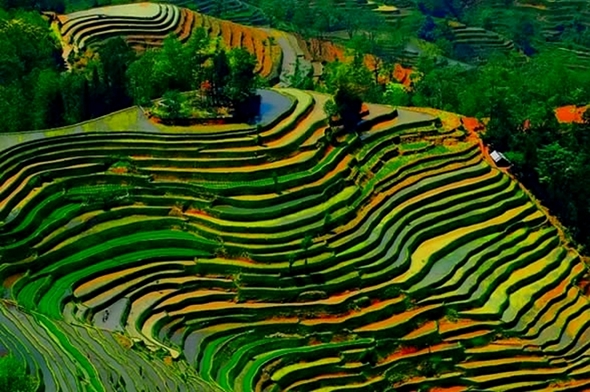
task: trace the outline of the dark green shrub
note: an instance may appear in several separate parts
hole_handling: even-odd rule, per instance
[[[0,358],[0,392],[32,392],[36,390],[36,380],[27,372],[26,365],[17,360],[13,355],[7,355]]]

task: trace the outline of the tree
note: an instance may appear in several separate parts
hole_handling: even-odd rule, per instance
[[[256,58],[246,50],[242,48],[231,49],[229,53],[229,60],[231,70],[226,90],[226,94],[230,101],[237,105],[247,100],[255,94],[256,84],[256,75],[254,71],[256,67]]]
[[[312,27],[309,22],[310,18],[309,16],[313,14],[314,10],[311,9],[310,4],[310,0],[298,0],[294,11],[293,16],[291,20],[293,24],[296,31],[297,32],[305,37],[309,35],[312,30]]]
[[[304,68],[298,56],[295,61],[293,73],[287,76],[287,82],[289,86],[294,88],[306,90],[312,90],[314,87],[313,75],[314,73],[313,67]]]
[[[418,31],[418,37],[427,41],[434,42],[436,39],[436,30],[437,26],[434,20],[431,16],[427,16],[423,21]]]
[[[290,275],[292,273],[292,269],[295,262],[296,261],[296,257],[294,253],[290,253],[288,257],[288,261],[289,271]]]
[[[89,82],[86,77],[82,72],[70,72],[61,74],[60,86],[62,98],[64,105],[63,122],[69,124],[78,123],[88,118],[88,112],[90,105],[89,99],[90,95],[89,86]]]
[[[298,8],[294,1],[290,0],[266,0],[256,4],[262,9],[269,20],[271,27],[278,27],[282,23],[287,23],[291,22],[295,13],[297,8]]]
[[[165,118],[170,119],[177,119],[181,117],[183,104],[186,100],[182,94],[176,90],[171,90],[166,92],[162,98],[161,108]]]
[[[361,118],[360,114],[363,102],[358,93],[353,90],[349,85],[343,84],[338,89],[334,97],[335,108],[342,122],[342,124],[347,131],[353,131],[358,124]]]
[[[88,110],[90,118],[98,117],[107,113],[109,109],[106,99],[108,92],[108,88],[105,83],[103,78],[101,78],[101,65],[98,63],[90,63],[87,68],[87,70],[90,74],[90,79],[89,84],[90,88],[89,101],[89,106]]]
[[[34,378],[27,373],[25,364],[24,364],[19,361],[12,355],[7,355],[0,358],[0,392],[32,392],[36,390],[36,382]]]
[[[2,113],[2,119],[3,131],[8,132],[16,132],[24,130],[31,129],[31,119],[26,115],[25,110],[28,104],[27,99],[21,87],[13,84],[8,86],[4,86],[0,84],[0,113]]]
[[[130,64],[126,73],[128,90],[135,103],[143,105],[149,104],[150,100],[160,97],[168,90],[175,90],[184,91],[200,89],[202,84],[209,75],[205,75],[205,62],[215,54],[211,44],[211,40],[203,28],[194,30],[186,44],[182,45],[176,37],[170,36],[165,39],[162,50],[153,49],[146,51],[141,57]],[[210,67],[210,71],[215,69]]]
[[[55,71],[51,69],[44,69],[37,74],[36,81],[36,87],[32,104],[34,110],[32,110],[32,127],[35,129],[52,128],[61,125],[62,121],[62,116],[64,112],[64,106],[63,99],[60,92],[60,85],[59,74]]]
[[[210,90],[212,100],[214,105],[218,104],[226,96],[225,92],[230,82],[230,77],[232,77],[232,71],[227,54],[224,50],[219,50],[213,57],[212,65],[209,80],[212,86]]]
[[[473,7],[467,10],[467,14],[465,16],[465,20],[466,24],[471,25],[478,26],[483,28],[487,30],[493,30],[495,26],[494,23],[498,16],[496,10],[492,8],[482,7]]]
[[[302,239],[301,244],[301,246],[303,250],[304,250],[306,254],[305,259],[305,265],[307,268],[308,261],[308,257],[307,252],[312,245],[313,243],[313,237],[312,239],[311,235],[307,235]]]
[[[126,73],[128,90],[135,104],[144,105],[149,105],[151,100],[163,94],[167,87],[167,80],[163,80],[162,74],[154,71],[157,54],[156,50],[149,50],[137,60],[131,63]]]
[[[511,143],[512,134],[516,131],[516,124],[519,124],[513,118],[510,112],[510,109],[506,101],[497,98],[492,104],[491,110],[492,115],[488,124],[483,138],[486,143],[491,143],[496,150],[507,151]]]
[[[364,56],[368,55],[373,67],[374,86],[379,83],[379,76],[384,69],[391,69],[394,67],[396,56],[400,56],[405,48],[407,40],[405,36],[399,30],[389,33],[379,34],[373,29],[373,33],[354,36],[351,40],[348,41],[348,46],[353,52],[356,57],[355,67],[364,67]],[[355,78],[364,78],[363,71],[357,71]]]
[[[117,110],[129,106],[132,100],[128,93],[126,88],[127,82],[126,73],[129,66],[135,58],[135,53],[121,37],[108,39],[101,48],[99,55],[100,61],[98,65],[102,72],[102,81],[105,87],[105,99],[108,112],[109,111]]]
[[[460,61],[467,62],[467,63],[471,62],[475,58],[477,54],[472,45],[466,44],[457,44],[453,46],[448,40],[441,39],[436,42],[443,40],[444,44],[439,43],[439,46],[443,47],[443,51],[446,53],[449,53],[449,49],[452,53],[454,58]]]
[[[356,93],[360,96],[362,100],[373,102],[379,102],[383,89],[375,82],[372,72],[364,65],[364,56],[357,53],[352,62],[343,62],[337,61],[326,64],[321,80],[321,88],[326,92],[330,94],[335,94],[341,85],[348,85],[350,89],[354,89]]]
[[[345,0],[343,4],[336,7],[334,12],[340,26],[342,28],[346,30],[349,39],[351,39],[360,32],[374,32],[382,27],[382,17],[375,12],[364,8],[359,8],[357,2],[353,0]]]
[[[404,86],[399,83],[389,82],[386,86],[386,90],[384,96],[386,103],[395,106],[405,106],[409,105],[410,101],[410,97]]]
[[[172,89],[182,91],[190,90],[192,77],[191,70],[191,64],[186,61],[185,49],[179,39],[171,33],[163,42],[162,50],[157,53],[155,68],[157,68],[157,72],[166,80],[167,89]]]
[[[313,12],[314,17],[311,19],[312,23],[313,29],[317,37],[321,39],[325,37],[325,34],[337,30],[342,24],[341,18],[343,17],[342,12],[338,12],[338,10],[342,11],[347,5],[336,4],[334,0],[316,0]]]
[[[192,31],[191,37],[183,47],[183,63],[187,65],[187,71],[192,90],[199,89],[201,85],[205,80],[204,69],[204,64],[214,53],[212,49],[211,40],[207,32],[204,28],[200,27]]]
[[[530,17],[523,15],[513,24],[512,33],[512,39],[517,46],[527,55],[533,55],[536,51],[532,45],[538,30],[533,21]]]

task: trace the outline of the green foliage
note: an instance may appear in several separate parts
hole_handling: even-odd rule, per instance
[[[445,314],[448,320],[452,322],[455,322],[459,320],[459,315],[456,309],[450,308],[446,308],[445,310]]]
[[[418,31],[418,37],[427,41],[434,42],[443,39],[449,41],[453,39],[453,34],[447,20],[443,19],[436,19],[430,16],[423,19]]]
[[[156,97],[162,95],[165,90],[166,86],[163,81],[163,76],[156,73],[155,65],[157,60],[158,52],[154,50],[148,50],[144,55],[130,65],[127,72],[128,84],[128,89],[133,99],[135,104],[142,105],[149,105],[151,100]]]
[[[311,246],[313,244],[313,240],[312,236],[308,234],[302,239],[301,244],[302,249],[307,251]]]
[[[255,93],[256,85],[256,76],[254,70],[256,66],[256,61],[255,57],[243,48],[234,48],[229,53],[229,60],[230,68],[229,81],[226,87],[225,95],[233,102],[240,102],[250,97]]]
[[[579,49],[575,46],[580,45],[586,47],[590,47],[590,29],[584,24],[583,19],[580,13],[575,13],[573,18],[564,22],[558,27],[561,30],[559,38],[565,44],[564,46],[574,49]]]
[[[48,24],[38,13],[18,11],[0,14],[0,109],[3,113],[5,131],[16,131],[56,127],[80,121],[105,114],[130,105],[131,101],[125,87],[125,74],[127,67],[136,56],[122,39],[113,39],[106,42],[101,53],[101,58],[91,60],[85,69],[65,72],[60,53],[61,49]]]
[[[333,94],[343,85],[353,86],[359,93],[368,98],[372,95],[379,95],[374,91],[379,88],[374,81],[371,73],[363,64],[362,56],[357,56],[352,63],[345,63],[337,61],[329,63],[325,66],[320,88],[328,93]]]
[[[294,253],[290,253],[288,257],[289,271],[290,273],[292,270],[292,268],[294,264],[296,259],[296,255]]]
[[[217,76],[211,72],[216,67],[205,65],[207,61],[221,51],[215,47],[215,43],[210,39],[204,29],[200,28],[195,30],[186,44],[182,45],[178,39],[172,36],[165,39],[161,50],[149,50],[142,56],[131,64],[126,74],[129,92],[136,104],[147,105],[153,99],[160,97],[167,91],[172,90],[185,91],[199,89],[203,80]]]
[[[221,50],[214,54],[212,60],[212,66],[209,71],[209,81],[211,84],[211,89],[210,98],[216,103],[220,102],[224,94],[224,92],[230,82],[231,72],[232,72],[228,57],[225,51]]]
[[[325,68],[321,85],[322,89],[334,95],[333,101],[328,101],[324,107],[324,111],[330,116],[338,116],[347,130],[354,130],[357,124],[360,120],[360,112],[363,101],[382,101],[382,95],[381,88],[375,81],[370,72],[363,64],[362,56],[356,56],[352,63],[342,63],[338,61],[328,64]]]
[[[329,212],[324,215],[324,219],[323,223],[324,231],[328,231],[329,230],[332,223],[332,218]]]
[[[334,97],[335,107],[345,129],[351,131],[355,129],[361,118],[360,113],[362,106],[362,99],[358,93],[349,85],[343,84],[338,89]]]
[[[320,38],[325,37],[327,33],[344,30],[349,38],[367,33],[372,34],[386,26],[384,18],[353,0],[344,0],[337,2],[333,0],[320,0],[316,1],[304,0],[253,0],[253,3],[260,7],[269,19],[272,26],[285,30],[294,31],[307,38],[313,37]]]
[[[495,26],[493,21],[496,19],[497,13],[495,9],[483,7],[474,7],[466,11],[465,21],[468,25],[481,27],[487,30],[493,30]]]
[[[56,125],[60,123],[63,106],[61,99],[59,73],[60,67],[56,59],[59,55],[59,49],[56,41],[51,35],[47,25],[38,14],[32,12],[0,13],[0,109],[3,115],[3,131],[17,131],[39,126],[43,127]]]
[[[106,99],[117,99],[126,101],[117,104],[124,107],[130,104],[127,92],[125,88],[126,80],[126,72],[129,66],[135,59],[135,52],[127,44],[123,38],[119,37],[107,40],[101,48],[100,53],[100,64],[102,68],[102,74],[107,88],[110,93]]]
[[[439,355],[432,354],[426,359],[421,362],[417,369],[417,373],[422,376],[429,378],[434,377],[439,374],[443,373],[444,365],[442,357]]]
[[[436,17],[442,18],[447,17],[451,17],[460,18],[466,5],[466,0],[417,0],[416,2],[419,10],[424,14]]]
[[[0,392],[32,392],[36,390],[36,380],[30,375],[27,372],[25,364],[21,363],[12,355],[7,355],[0,358]]]
[[[313,77],[313,66],[306,69],[302,66],[300,59],[297,56],[294,68],[294,73],[287,76],[287,82],[290,87],[305,90],[313,90],[314,86]]]
[[[536,24],[533,18],[527,15],[522,15],[518,17],[513,25],[511,33],[511,38],[514,42],[525,54],[529,55],[534,54],[536,50],[533,45],[533,40],[536,35],[539,28]]]
[[[0,108],[3,114],[3,130],[11,132],[58,127],[100,116],[129,106],[133,103],[148,106],[152,100],[172,90],[185,91],[199,89],[207,78],[215,81],[217,88],[210,91],[212,104],[231,105],[242,102],[253,96],[258,81],[254,71],[257,62],[246,50],[235,50],[228,54],[202,28],[194,31],[186,44],[181,44],[177,37],[166,37],[161,50],[149,50],[139,58],[122,38],[107,39],[101,47],[97,57],[87,58],[85,67],[66,72],[60,57],[60,47],[48,25],[37,13],[20,12],[0,13]],[[215,55],[215,62],[207,61]]]
[[[409,105],[410,101],[410,96],[408,92],[402,84],[391,82],[386,85],[386,89],[384,93],[384,102],[390,105],[397,106],[405,106]]]
[[[325,102],[323,109],[325,113],[328,117],[336,116],[338,113],[336,107],[336,105],[333,99],[330,99]]]
[[[297,3],[293,0],[266,0],[262,1],[252,1],[250,2],[262,8],[270,23],[271,27],[278,27],[292,19],[294,13],[297,8]]]
[[[183,105],[186,101],[186,99],[179,91],[175,90],[171,90],[166,92],[163,96],[161,101],[160,108],[161,113],[165,119],[175,119],[185,117],[185,113],[182,112]]]

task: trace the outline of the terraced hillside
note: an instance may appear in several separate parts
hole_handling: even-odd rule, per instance
[[[330,136],[322,108],[328,96],[282,88],[293,101],[289,109],[261,130],[204,128],[193,133],[91,132],[44,138],[41,132],[21,143],[12,145],[0,153],[0,276],[11,298],[51,332],[53,340],[82,344],[83,333],[68,325],[86,325],[94,336],[112,330],[190,363],[203,379],[227,391],[443,391],[484,390],[488,391],[583,390],[590,386],[590,303],[575,283],[586,269],[577,253],[562,246],[556,230],[514,181],[482,159],[476,142],[444,117],[442,123],[429,113],[372,104],[357,133]],[[2,323],[0,341],[3,346],[25,346],[28,338]],[[102,365],[84,361],[79,383],[98,384],[91,376]],[[2,306],[3,317],[17,318]],[[60,382],[44,373],[46,383]]]
[[[187,9],[164,3],[136,3],[125,5],[102,7],[59,16],[57,24],[64,50],[63,57],[67,60],[71,52],[80,53],[89,47],[97,47],[112,37],[123,37],[131,45],[139,50],[151,47],[159,47],[170,34],[174,35],[183,42],[187,41],[194,29],[202,27],[208,31],[211,37],[219,37],[228,48],[243,47],[255,55],[258,61],[257,72],[268,79],[278,77],[282,53],[280,48],[267,33],[260,29],[243,26],[204,15]]]
[[[514,50],[514,43],[506,39],[494,32],[477,27],[471,27],[458,23],[452,25],[453,39],[453,44],[456,50],[458,46],[468,47],[473,51],[475,55],[482,55],[485,56],[493,52],[506,52]]]
[[[135,344],[122,335],[110,333],[100,329],[69,324],[63,321],[57,321],[40,314],[24,312],[9,302],[0,302],[0,353],[10,352],[32,369],[39,384],[47,391],[118,391],[205,391],[218,392],[218,388],[203,381],[185,361],[170,361],[171,358],[158,359],[144,349],[130,349]]]
[[[226,0],[222,2],[213,0],[175,0],[170,2],[176,5],[193,9],[200,13],[216,16],[237,23],[247,25],[264,25],[268,24],[267,18],[261,10],[245,1],[237,0]]]
[[[562,28],[570,23],[574,20],[578,20],[582,24],[587,26],[590,25],[590,4],[584,0],[524,0],[514,3],[519,9],[532,15],[540,22],[545,36],[550,39],[559,35]]]

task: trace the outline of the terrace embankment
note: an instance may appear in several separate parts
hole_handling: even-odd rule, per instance
[[[89,132],[28,140],[0,152],[0,275],[17,305],[56,324],[66,337],[72,324],[114,331],[188,364],[206,381],[226,391],[340,391],[485,390],[490,391],[581,390],[590,383],[590,302],[574,283],[586,269],[576,252],[563,246],[554,227],[515,182],[483,159],[477,144],[456,121],[440,120],[431,113],[371,104],[357,132],[330,136],[323,108],[327,95],[290,89],[278,89],[295,102],[282,115],[259,130],[246,127],[229,131],[212,127],[193,133]],[[54,372],[43,372],[46,385],[64,381]],[[0,342],[23,339],[11,331],[0,335]],[[75,382],[90,382],[93,363]]]
[[[72,62],[71,53],[82,55],[87,49],[100,50],[100,46],[108,39],[118,37],[125,39],[134,48],[139,51],[162,46],[165,39],[171,35],[176,37],[182,42],[186,42],[196,28],[204,28],[212,38],[219,38],[227,48],[243,47],[257,57],[256,72],[266,79],[274,80],[278,78],[282,56],[281,48],[268,33],[261,29],[241,25],[212,17],[170,4],[156,3],[135,3],[123,5],[100,7],[65,15],[59,15],[54,21],[63,49],[63,57],[66,62]]]

